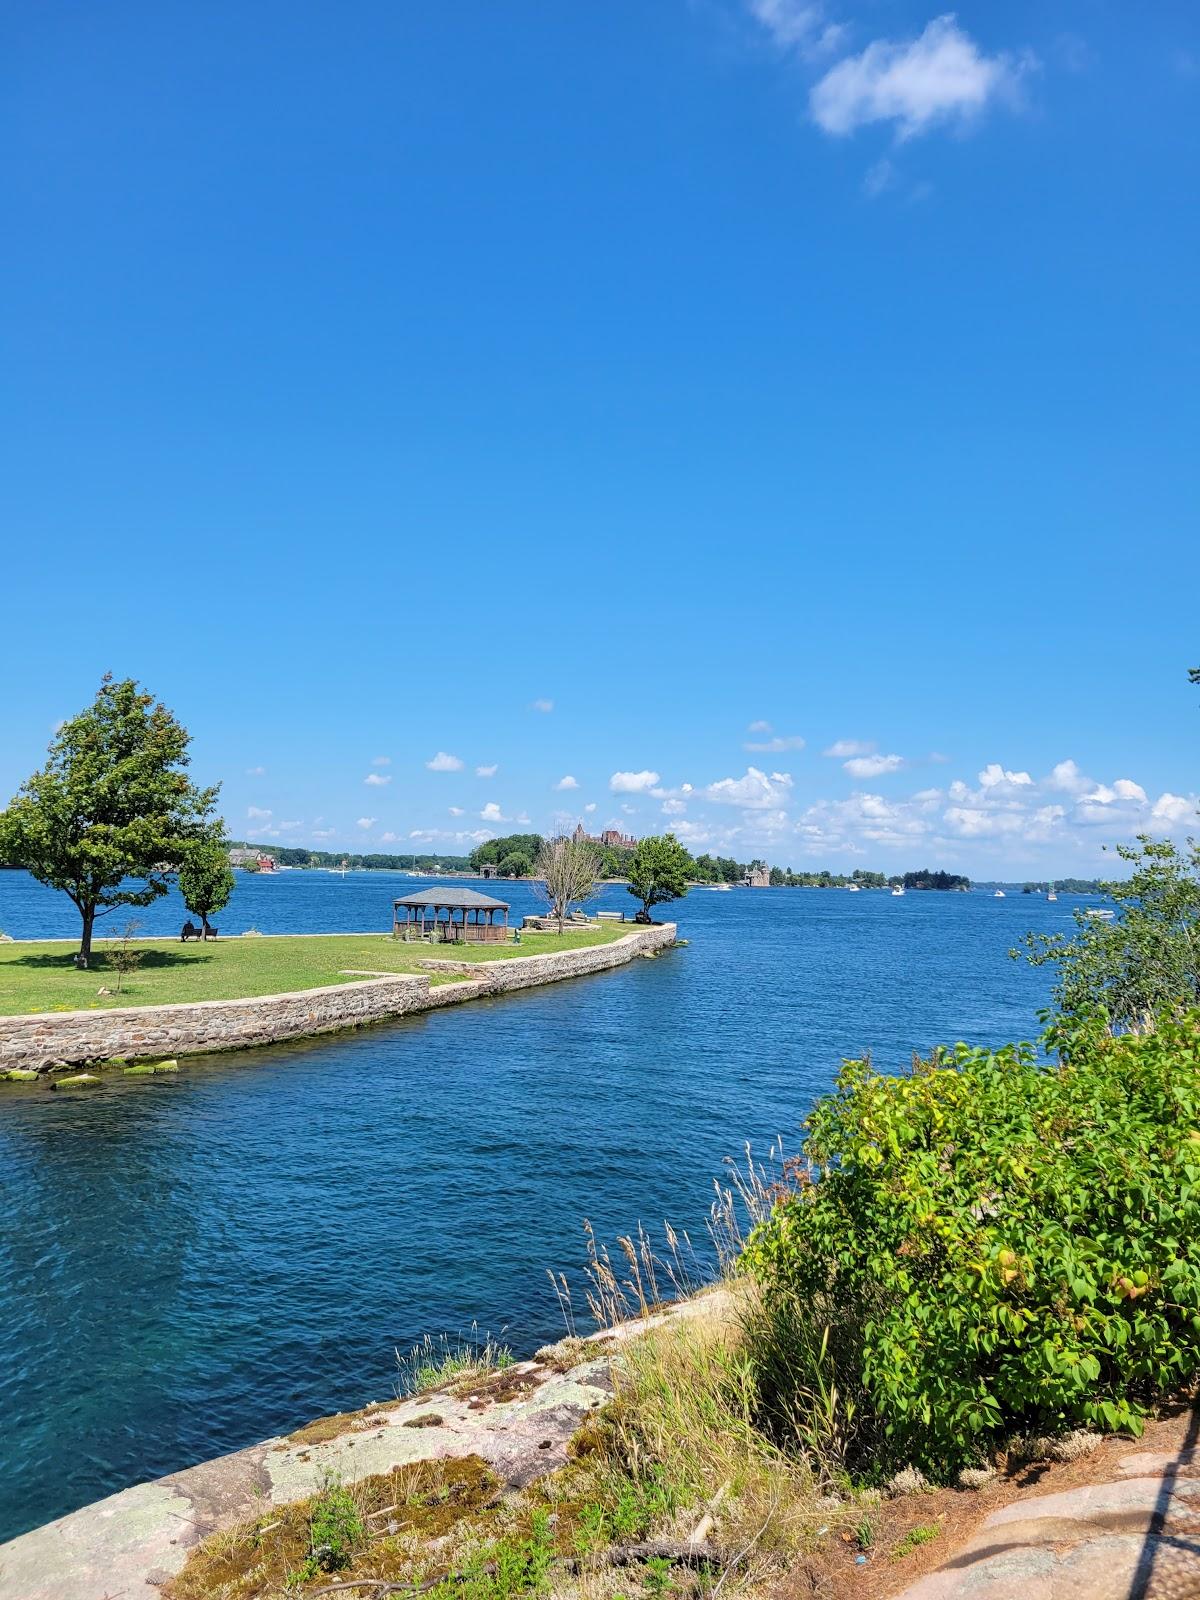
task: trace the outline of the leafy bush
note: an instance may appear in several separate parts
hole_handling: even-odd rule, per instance
[[[763,1327],[755,1340],[765,1417],[775,1426],[810,1430],[803,1443],[836,1442],[847,1465],[913,1463],[942,1478],[1016,1430],[1051,1432],[1070,1426],[1137,1430],[1146,1407],[1200,1370],[1200,1015],[1194,1014],[1143,1035],[1108,1036],[1098,1024],[1074,1033],[1067,1062],[1048,1065],[1028,1045],[990,1052],[959,1046],[901,1077],[881,1076],[866,1062],[848,1063],[807,1122],[806,1165],[791,1172],[770,1215],[749,1236],[742,1265],[759,1284]]]
[[[310,1522],[311,1554],[307,1566],[310,1574],[319,1571],[336,1571],[347,1567],[356,1551],[365,1541],[365,1527],[358,1507],[349,1491],[330,1478],[314,1502]]]
[[[1170,840],[1156,840],[1142,834],[1135,845],[1117,845],[1117,855],[1133,869],[1128,879],[1101,883],[1102,890],[1118,910],[1111,922],[1092,916],[1092,908],[1076,908],[1074,935],[1028,933],[1023,942],[1027,959],[1035,966],[1050,964],[1057,972],[1053,995],[1062,1016],[1075,1019],[1100,1010],[1115,1029],[1146,1029],[1162,1011],[1200,1004],[1200,844],[1191,839],[1183,849]]]

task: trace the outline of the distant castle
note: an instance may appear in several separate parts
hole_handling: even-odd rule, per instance
[[[589,835],[580,822],[574,831],[573,838],[576,843],[586,843],[623,850],[633,850],[638,842],[636,838],[621,834],[619,830],[610,828],[605,830],[598,836]]]

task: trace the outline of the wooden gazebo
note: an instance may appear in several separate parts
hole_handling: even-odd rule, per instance
[[[447,886],[423,889],[394,901],[393,935],[409,939],[429,937],[438,942],[465,943],[504,942],[508,936],[508,904],[472,890]],[[495,920],[497,912],[503,914],[501,923]]]

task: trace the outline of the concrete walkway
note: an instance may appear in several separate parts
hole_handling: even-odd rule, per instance
[[[992,1513],[962,1549],[941,1567],[904,1590],[898,1600],[1097,1600],[1192,1600],[1200,1595],[1200,1450],[1189,1447],[1176,1450],[1140,1450],[1119,1456],[1111,1481],[1087,1484],[1056,1493],[1025,1496]]]

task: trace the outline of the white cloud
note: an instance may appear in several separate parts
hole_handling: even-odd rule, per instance
[[[1084,775],[1073,760],[1068,759],[1056,764],[1043,785],[1049,789],[1070,794],[1079,794],[1092,786],[1091,780]]]
[[[464,815],[464,808],[456,806],[452,806],[448,808],[449,815],[456,817]]]
[[[554,708],[554,700],[547,698],[538,698],[533,701],[531,707],[534,711],[545,714],[551,713]]]
[[[447,830],[426,828],[411,830],[408,836],[410,840],[431,843],[437,842],[461,845],[469,843],[477,844],[494,836],[488,829],[472,830]]]
[[[1148,799],[1145,790],[1139,785],[1131,780],[1122,778],[1114,781],[1113,792],[1117,799],[1144,802]]]
[[[488,778],[494,777],[498,771],[498,763],[487,765],[477,765],[475,769],[475,774],[477,777]]]
[[[380,836],[380,842],[385,844],[398,842],[399,835],[392,831],[385,831]]]
[[[771,724],[764,720],[757,720],[749,723],[747,731],[753,734],[770,734],[773,730]]]
[[[246,769],[246,775],[252,777],[262,777],[266,775],[267,769],[262,765],[250,767]]]
[[[872,742],[849,739],[843,739],[835,742],[821,753],[826,757],[842,759],[872,754],[877,748],[876,744]]]
[[[278,825],[279,832],[293,831],[293,832],[303,827],[303,819],[281,820]]]
[[[365,777],[363,781],[365,785],[375,787],[383,787],[388,785],[393,780],[390,774],[386,775],[375,772],[372,772]]]
[[[247,816],[248,820],[264,821],[268,820],[272,817],[273,813],[271,809],[265,809],[250,805],[247,809]]]
[[[356,818],[356,825],[361,829],[366,830],[371,828],[377,820],[376,817],[365,817]]]
[[[1150,815],[1155,821],[1173,826],[1197,818],[1197,800],[1196,796],[1186,797],[1164,792],[1154,804]]]
[[[905,765],[904,758],[897,754],[877,754],[853,757],[843,762],[843,768],[850,776],[860,779],[872,778],[898,771]]]
[[[793,786],[790,774],[774,772],[769,775],[751,765],[742,779],[726,778],[709,784],[703,792],[704,798],[714,803],[733,805],[755,810],[778,807]]]
[[[678,816],[686,813],[686,805],[683,801],[676,799],[667,799],[662,804],[661,808],[662,814],[669,816]]]
[[[759,742],[746,742],[743,747],[746,751],[754,753],[779,753],[802,750],[805,746],[806,742],[802,736],[774,736],[768,740]]]
[[[618,793],[626,793],[645,792],[651,790],[661,782],[659,772],[648,770],[637,772],[614,772],[609,779],[610,791]]]
[[[597,808],[596,802],[592,802],[585,805],[584,809],[585,813],[590,814],[595,812]]]
[[[564,791],[575,790],[579,788],[578,782],[574,776],[567,774],[562,777],[554,786],[555,790],[560,791]]]
[[[877,122],[896,122],[898,139],[906,139],[947,121],[966,122],[980,114],[991,101],[1015,98],[1020,78],[1032,63],[1032,57],[1018,64],[1007,53],[988,57],[958,25],[952,12],[930,21],[919,38],[900,42],[878,39],[859,54],[839,61],[810,91],[810,112],[819,126],[832,135],[847,135],[864,125]]]
[[[391,765],[391,757],[384,755],[372,758],[371,765],[374,767],[385,767]]]
[[[336,830],[329,828],[314,828],[311,833],[312,838],[320,840],[326,840],[335,837]]]
[[[978,775],[978,782],[982,788],[989,789],[1005,785],[1013,787],[1023,787],[1032,785],[1033,780],[1028,772],[1005,770],[1000,763],[989,763]]]
[[[508,820],[503,814],[499,805],[494,802],[487,802],[480,813],[480,819],[486,822],[504,822]]]
[[[464,762],[458,757],[443,751],[438,751],[433,758],[425,763],[427,769],[436,772],[457,772],[463,770]]]
[[[842,25],[826,21],[825,6],[817,0],[747,0],[748,10],[781,50],[796,51],[809,58],[835,49],[845,36],[846,30]]]
[[[1100,784],[1082,774],[1074,763],[1066,760],[1041,781],[993,762],[979,772],[977,787],[958,779],[943,789],[929,786],[901,799],[859,792],[844,800],[825,800],[806,807],[794,823],[795,849],[816,862],[840,854],[866,857],[885,866],[912,865],[916,852],[978,876],[996,872],[1014,875],[1036,864],[1039,875],[1056,876],[1067,870],[1107,870],[1100,848],[1151,830],[1183,832],[1196,815],[1200,798],[1166,793],[1152,804],[1142,785],[1127,777]],[[744,850],[768,843],[770,835],[755,816]]]

